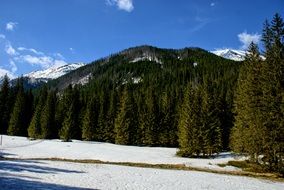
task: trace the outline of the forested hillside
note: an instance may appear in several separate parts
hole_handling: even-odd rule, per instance
[[[205,105],[209,103],[213,106],[210,111],[214,112],[214,124],[220,137],[218,151],[228,148],[229,131],[232,126],[232,113],[233,93],[238,74],[240,63],[224,59],[199,48],[187,48],[180,50],[161,49],[149,46],[141,46],[128,49],[104,59],[99,60],[62,77],[31,93],[24,92],[21,78],[15,87],[4,89],[4,82],[2,92],[9,91],[10,95],[16,96],[20,93],[26,93],[25,97],[21,94],[19,98],[33,99],[27,103],[29,108],[33,110],[33,114],[23,117],[29,121],[22,123],[16,115],[14,120],[18,120],[21,125],[12,127],[11,118],[7,120],[10,125],[6,124],[3,132],[15,135],[28,135],[34,138],[54,138],[59,137],[67,141],[72,138],[112,142],[123,144],[128,144],[154,146],[178,146],[178,125],[185,94],[189,86],[193,86],[203,95],[195,93],[195,97],[201,98]],[[92,74],[87,85],[72,85],[71,81],[80,80],[80,76]],[[17,98],[11,98],[11,102],[7,107],[11,108],[14,103],[14,109],[10,110],[11,114],[17,107]],[[207,131],[203,138],[209,138],[210,134],[214,135],[214,131]],[[17,128],[22,130],[13,130]]]
[[[77,139],[100,141],[127,145],[179,147],[178,155],[193,157],[207,157],[231,148],[236,152],[247,153],[257,163],[267,166],[272,170],[283,171],[284,123],[284,61],[283,39],[284,33],[283,20],[276,14],[271,23],[267,21],[264,28],[263,37],[265,48],[265,60],[261,59],[257,46],[252,44],[244,62],[236,62],[222,58],[199,48],[187,48],[178,50],[164,49],[148,46],[142,46],[131,48],[89,64],[67,74],[34,91],[24,89],[22,78],[18,79],[17,83],[14,87],[9,87],[9,78],[5,78],[1,88],[0,100],[1,130],[2,134],[26,136],[33,138],[59,138],[65,141]],[[265,157],[259,160],[260,155]],[[83,79],[88,82],[81,83]]]

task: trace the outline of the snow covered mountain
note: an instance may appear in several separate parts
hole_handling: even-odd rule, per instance
[[[210,52],[216,55],[220,56],[224,58],[236,61],[243,61],[245,58],[246,51],[241,50],[227,49],[220,49],[222,50],[218,50],[212,51]]]
[[[53,67],[45,70],[37,71],[32,72],[24,75],[24,77],[27,77],[31,79],[39,79],[42,81],[46,81],[46,82],[51,79],[55,79],[60,77],[64,75],[85,65],[84,63],[74,63],[76,64],[71,64],[65,65],[58,67]]]

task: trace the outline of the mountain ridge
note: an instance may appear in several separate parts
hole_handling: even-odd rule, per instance
[[[83,84],[79,81],[83,80],[85,85],[89,79],[95,78],[108,70],[116,65],[121,65],[123,68],[123,65],[128,64],[128,65],[133,64],[137,67],[141,67],[141,64],[147,64],[152,63],[153,65],[149,65],[149,67],[155,66],[156,67],[162,69],[166,64],[175,63],[185,64],[189,64],[193,66],[196,66],[203,62],[211,62],[208,60],[212,60],[213,62],[236,63],[232,60],[225,59],[210,52],[201,48],[193,47],[188,47],[180,49],[172,49],[160,48],[152,46],[146,45],[142,45],[140,46],[132,47],[118,52],[109,56],[102,58],[92,62],[56,79],[49,81],[49,85],[58,89],[65,89],[69,85]],[[119,82],[125,84],[125,81],[130,80],[135,81],[136,78],[143,79],[137,73],[142,73],[139,71],[132,71],[129,73],[125,73],[126,76],[119,76]],[[173,67],[179,66],[179,64],[174,64]],[[116,73],[112,73],[113,76]],[[121,75],[121,73],[117,74]]]
[[[67,64],[62,66],[57,67],[53,67],[43,70],[34,71],[24,75],[24,77],[29,77],[27,78],[36,79],[47,80],[59,78],[59,77],[64,75],[85,65],[84,63],[75,63],[71,64]]]
[[[231,49],[229,48],[224,48],[226,49],[222,49],[211,51],[210,52],[218,56],[228,59],[236,61],[244,61],[245,59],[246,51],[242,50]]]
[[[164,62],[168,62],[169,60],[173,60],[181,62],[188,62],[196,67],[198,64],[198,59],[201,59],[205,56],[210,56],[215,59],[223,59],[224,56],[220,55],[216,55],[216,52],[208,51],[201,48],[195,47],[187,47],[179,49],[165,48],[160,48],[148,45],[140,45],[142,46],[131,47],[110,55],[94,61],[88,64],[82,63],[77,63],[69,64],[58,67],[54,67],[44,70],[34,71],[30,73],[23,75],[26,85],[34,88],[43,84],[47,83],[52,86],[54,85],[60,89],[64,89],[70,84],[74,85],[79,84],[83,85],[87,83],[92,78],[94,70],[96,70],[98,65],[102,65],[111,63],[115,64],[126,63],[131,63],[136,64],[136,63],[148,61],[149,62],[156,63],[162,67]],[[141,76],[132,76],[132,79],[141,78]],[[234,61],[236,59],[230,59]]]

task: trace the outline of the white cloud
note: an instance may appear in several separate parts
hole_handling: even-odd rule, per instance
[[[63,60],[56,59],[52,57],[48,56],[35,56],[31,55],[27,54],[29,55],[22,55],[18,57],[15,58],[15,60],[21,62],[25,62],[31,65],[37,65],[43,68],[44,69],[50,68],[50,67],[66,65],[67,63]]]
[[[66,65],[65,58],[59,53],[50,53],[46,54],[33,48],[29,48],[23,47],[14,48],[11,43],[6,37],[5,35],[1,34],[0,35],[0,40],[3,39],[4,45],[4,49],[8,56],[8,64],[4,67],[5,66],[0,67],[0,77],[5,75],[6,74],[7,74],[9,78],[14,78],[16,77],[16,73],[18,70],[17,64],[24,64],[22,63],[28,64],[32,66],[37,66],[43,68],[41,69],[46,69],[52,67],[56,67]]]
[[[73,55],[75,53],[75,49],[71,47],[69,49]]]
[[[65,58],[62,54],[58,53],[54,53],[53,55],[58,58],[64,60]]]
[[[18,23],[14,22],[8,22],[6,25],[6,30],[10,31],[14,31],[15,28]]]
[[[50,54],[50,56],[49,56],[42,52],[32,48],[18,47],[17,50],[21,52],[21,55],[19,56],[14,57],[14,61],[15,60],[18,62],[22,62],[27,63],[33,66],[39,66],[44,69],[46,69],[52,67],[62,66],[67,64],[64,60],[65,58],[59,53]]]
[[[39,65],[44,68],[47,68],[51,66],[52,62],[52,58],[44,56],[42,57],[38,57],[30,55],[22,55],[24,56],[20,56],[18,60],[24,62],[26,62],[32,65]]]
[[[129,12],[133,11],[134,8],[132,0],[106,0],[107,5],[111,5],[111,6],[115,5],[119,8],[117,9],[123,10]]]
[[[193,33],[198,31],[205,27],[208,23],[215,21],[210,18],[202,18],[198,16],[197,15],[194,19],[194,21],[196,24],[192,26],[189,30],[189,32]]]
[[[16,78],[14,74],[11,72],[5,69],[2,69],[0,66],[0,78],[4,77],[6,75],[11,79]]]
[[[213,7],[217,4],[215,2],[211,2],[210,5],[212,7]]]
[[[32,65],[42,65],[43,67],[47,67],[51,64],[52,60],[51,58],[45,56],[41,57],[38,57],[30,55],[23,55],[18,58],[17,59],[17,60],[27,62]]]
[[[32,48],[18,47],[17,50],[22,51],[32,52],[33,53],[37,55],[44,55],[44,53],[36,50]]]
[[[17,55],[18,53],[17,52],[12,46],[10,42],[7,42],[6,46],[5,47],[5,51],[8,55],[13,56]]]
[[[134,9],[134,7],[132,1],[133,0],[117,0],[117,5],[119,9],[124,10],[130,12]]]
[[[256,33],[254,34],[249,34],[245,31],[246,32],[243,32],[239,34],[238,35],[239,40],[242,44],[241,49],[247,49],[251,42],[255,42],[253,43],[258,44],[260,41],[261,37],[262,36]]]
[[[4,34],[0,34],[0,39],[6,39],[6,36]]]
[[[0,66],[0,78],[1,78],[6,75],[11,79],[16,78],[15,73],[17,71],[17,67],[15,63],[11,58],[18,55],[17,51],[13,48],[9,40],[7,40],[5,35],[4,34],[0,34],[0,40],[3,40],[4,49],[7,54],[8,54],[10,59],[9,60],[9,64],[4,67],[4,68]]]
[[[18,69],[14,61],[10,59],[9,62],[10,66],[12,70],[12,73],[15,73],[17,70]]]

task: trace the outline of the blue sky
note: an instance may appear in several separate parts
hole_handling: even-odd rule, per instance
[[[278,0],[193,0],[0,0],[0,76],[7,72],[12,78],[32,71],[75,62],[89,62],[129,47],[146,44],[166,48],[200,47],[209,50],[224,48],[244,49],[250,41],[259,42],[264,20],[269,19],[277,12],[284,16],[284,0]]]

